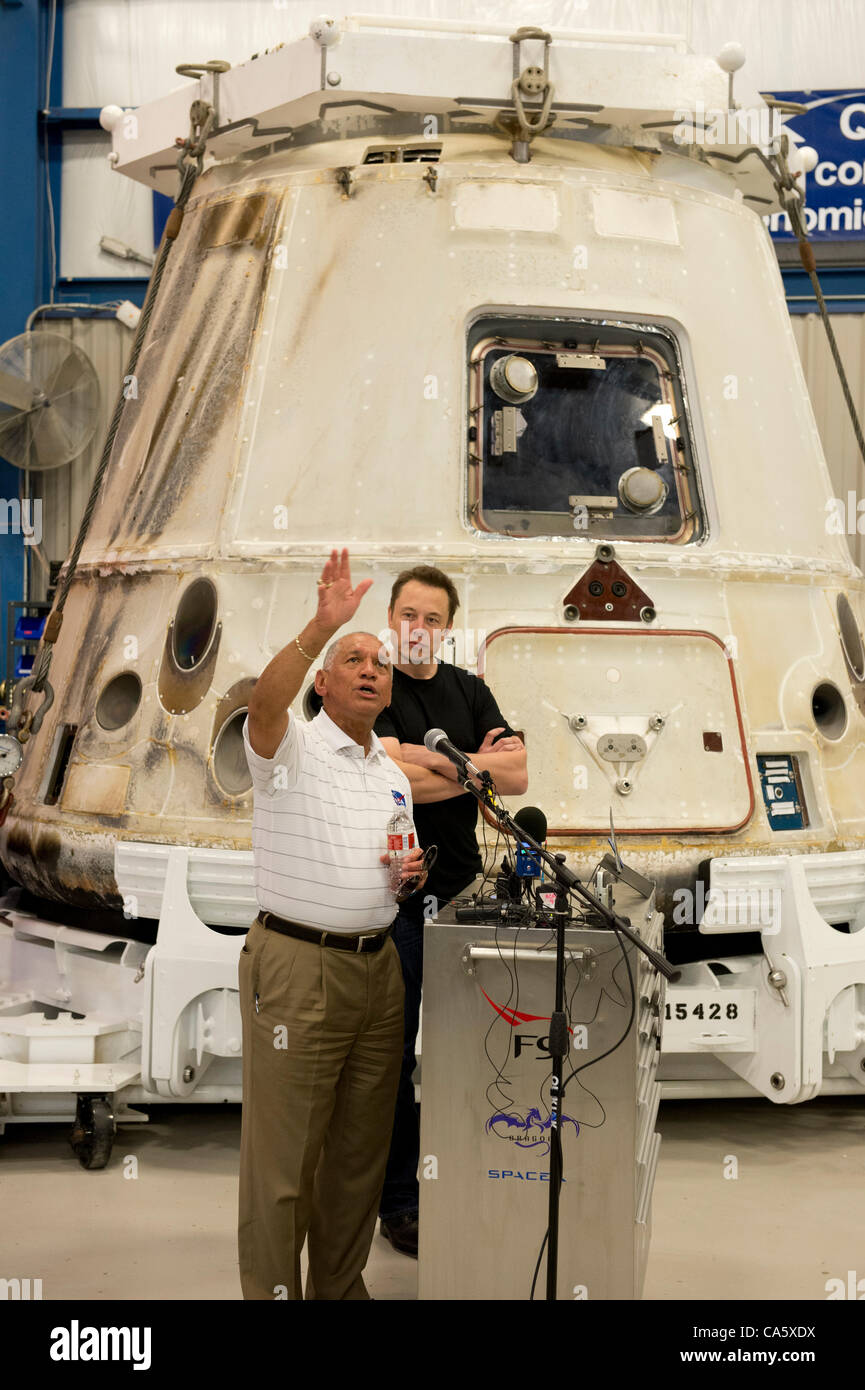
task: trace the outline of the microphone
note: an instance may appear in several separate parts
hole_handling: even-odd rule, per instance
[[[514,817],[515,823],[538,843],[544,845],[547,833],[547,821],[543,812],[535,807],[520,808]],[[539,853],[525,845],[518,843],[516,855],[516,874],[521,878],[533,879],[541,876],[541,862]]]
[[[445,731],[439,728],[435,728],[427,731],[424,737],[424,744],[429,751],[442,754],[447,758],[466,776],[482,777],[482,773],[461,750],[457,749],[449,739]]]

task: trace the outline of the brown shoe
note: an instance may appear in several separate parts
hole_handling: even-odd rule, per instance
[[[414,1258],[418,1259],[418,1213],[403,1214],[389,1219],[382,1218],[380,1224],[381,1232],[396,1251]]]

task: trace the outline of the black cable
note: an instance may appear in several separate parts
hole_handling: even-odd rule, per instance
[[[490,1053],[488,1045],[490,1034],[498,1021],[508,1022],[497,1010],[485,1034],[483,1042],[484,1052],[495,1074],[493,1078],[487,1085],[484,1093],[485,1099],[491,1110],[501,1109],[501,1104],[509,1105],[513,1104],[513,1097],[499,1084],[511,1085],[503,1072],[511,1056],[511,1042],[513,1031],[509,1024],[508,1043],[506,1054],[501,1065],[497,1064]],[[510,991],[503,1007],[509,1010],[516,989],[516,996],[513,1010],[517,1008],[519,1001],[519,985],[517,975],[512,973],[510,967],[502,952],[502,947],[498,937],[499,921],[495,922],[494,939],[499,957],[507,972],[510,983]],[[494,867],[498,855],[502,833],[500,826],[496,826],[496,837],[491,860],[489,854],[486,831],[487,823],[483,818],[483,834],[485,861],[485,870],[482,880],[480,892],[474,895],[475,902],[483,893],[483,888],[490,878],[491,871],[486,868],[486,864],[491,862]],[[491,1089],[496,1090],[503,1099],[498,1106],[489,1093]],[[516,957],[513,964],[516,968]]]
[[[492,1110],[501,1109],[501,1104],[497,1108],[489,1093],[491,1088],[498,1090],[506,1105],[513,1105],[513,1099],[499,1084],[500,1080],[510,1085],[503,1071],[511,1056],[511,1044],[513,1037],[513,1028],[503,1014],[496,1010],[484,1039],[484,1051],[496,1074],[485,1090],[485,1098]],[[510,1009],[510,1003],[516,989],[515,1003],[511,1012],[515,1012],[519,1002],[519,984],[516,957],[516,946],[521,928],[517,927],[517,936],[514,942],[514,970],[513,974],[503,954],[498,935],[500,922],[496,921],[494,929],[494,940],[500,959],[506,970],[511,983],[511,990],[503,1008]],[[508,1046],[502,1066],[498,1067],[489,1053],[487,1042],[491,1031],[498,1020],[508,1025]]]
[[[606,1051],[588,1060],[578,1067],[573,1067],[560,1086],[560,1100],[564,1097],[566,1086],[582,1072],[609,1056],[622,1045],[630,1033],[636,1013],[636,989],[624,937],[619,930],[612,926],[621,958],[611,970],[610,979],[622,996],[618,1001],[601,985],[594,1013],[587,1026],[597,1017],[604,994],[614,1007],[626,1006],[626,997],[615,976],[623,960],[627,971],[630,989],[630,1008],[628,1020],[623,1033]],[[523,924],[518,924],[513,943],[513,975],[504,957],[498,935],[499,923],[496,919],[494,937],[500,960],[504,964],[511,982],[511,990],[505,1007],[510,1009],[510,1001],[516,989],[516,1002],[510,1012],[515,1015],[519,999],[519,976],[516,951]],[[496,1066],[488,1050],[487,1041],[496,1019],[492,1019],[484,1040],[484,1049],[489,1061],[496,1069],[495,1079],[485,1088],[485,1098],[492,1107],[489,1091],[494,1084],[503,1097],[507,1094],[498,1084],[504,1078],[502,1068]],[[547,906],[541,897],[541,885],[534,889],[535,909],[538,919],[551,930],[551,935],[541,947],[549,943],[554,934],[553,925],[547,917]],[[529,1299],[533,1302],[539,1272],[549,1237],[549,1224],[545,1231],[534,1270]],[[586,1128],[600,1128],[607,1120],[606,1110],[599,1098],[581,1080],[578,1085],[598,1104],[602,1117],[598,1124],[585,1124]],[[577,992],[584,980],[581,973],[570,995],[565,1012],[569,1032],[571,1032],[573,1003]],[[571,917],[578,920],[572,924],[588,926],[585,909],[581,912],[575,909],[573,890],[569,890]],[[542,1092],[552,1076],[551,1069],[541,1081],[539,1093],[539,1112],[545,1109],[550,1116],[551,1112]],[[569,967],[577,963],[569,951],[565,969],[565,981]],[[497,855],[502,832],[498,827],[493,862]],[[558,1189],[560,1194],[564,1176],[564,1163],[562,1160]],[[491,871],[486,870],[481,884],[487,884]],[[558,1121],[560,1128],[564,1117],[560,1105]],[[486,832],[484,828],[484,847],[488,850]],[[504,1066],[510,1056],[510,1044]],[[508,1096],[507,1103],[512,1105],[513,1099]],[[496,1010],[496,1018],[504,1017]],[[582,1125],[581,1121],[576,1121],[579,1130]]]
[[[567,1085],[581,1072],[596,1064],[613,1053],[624,1043],[630,1032],[636,1013],[636,990],[624,938],[619,930],[612,926],[627,970],[630,987],[631,1005],[628,1021],[624,1031],[614,1044],[604,1052],[590,1059],[578,1067],[572,1067],[571,1072],[564,1079],[560,1088],[560,1099],[563,1099]],[[529,1301],[533,1301],[538,1274],[549,1236],[549,1224],[545,1231],[532,1282]],[[596,1018],[601,998],[605,992],[613,1004],[617,1003],[603,986],[599,992],[598,1007],[594,1013]],[[560,1194],[564,1176],[564,1160],[562,1159],[558,1188]],[[611,980],[615,981],[615,972],[622,962],[618,962],[611,972]],[[606,1118],[606,1111],[599,1100],[604,1116],[603,1124]],[[559,1120],[561,1124],[562,1112],[560,1108]],[[581,1088],[587,1090],[580,1081]],[[620,1004],[625,1005],[624,997]]]
[[[580,970],[578,973],[578,978],[567,1003],[565,1012],[569,1033],[574,1025],[589,1026],[597,1015],[604,990],[600,990],[594,1014],[589,1020],[573,1020],[573,1003],[577,992],[585,981]],[[552,1068],[541,1079],[538,1094],[539,1106],[551,1113],[549,1105],[544,1093],[552,1076]],[[574,958],[572,952],[566,948],[566,954],[565,979],[567,984],[567,973],[570,967],[580,965]],[[597,1099],[588,1089],[584,1087],[590,1095]]]
[[[630,1032],[636,1013],[636,991],[632,971],[623,938],[617,928],[612,928],[616,935],[621,947],[628,975],[631,994],[631,1005],[629,1017],[624,1033],[613,1045],[604,1052],[584,1063],[580,1067],[574,1068],[563,1082],[561,1089],[563,1095],[569,1081],[580,1072],[609,1056],[623,1044]]]
[[[594,1012],[588,1020],[574,1020],[572,1016],[573,1001],[578,990],[585,981],[581,971],[578,980],[571,993],[567,1008],[567,1016],[569,1032],[573,1025],[591,1026],[598,1014],[604,994],[615,1005],[620,1004],[608,994],[604,986],[599,989],[598,996]],[[594,1124],[581,1119],[576,1121],[580,1130],[584,1128],[601,1128],[606,1121],[607,1112],[600,1098],[586,1086],[584,1082],[580,1080],[578,1084],[583,1091],[594,1100],[601,1112],[601,1118],[599,1122]],[[530,1301],[534,1301],[534,1292],[544,1250],[547,1244],[549,1235],[549,1227],[546,1228],[536,1264],[530,1295]],[[579,964],[574,959],[569,951],[566,966],[566,979],[568,969],[573,965]],[[552,1076],[551,1069],[544,1078],[541,1084],[541,1095]],[[562,1164],[562,1181],[564,1181],[564,1164]],[[576,1072],[572,1072],[567,1080],[572,1079]],[[625,1005],[625,1000],[621,999],[621,1006]],[[617,1047],[625,1039],[620,1039]],[[601,955],[608,953],[602,951]]]
[[[543,1238],[535,1268],[530,1293],[530,1301],[534,1301],[534,1294],[541,1263],[548,1239],[549,1233],[549,1228],[548,1226]]]

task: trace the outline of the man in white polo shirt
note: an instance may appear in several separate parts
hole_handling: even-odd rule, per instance
[[[362,1272],[368,1258],[388,1151],[402,1051],[404,993],[401,966],[389,930],[397,910],[397,897],[388,884],[387,823],[399,805],[412,814],[412,786],[423,787],[428,800],[461,795],[462,787],[428,769],[411,769],[410,781],[387,755],[371,727],[391,697],[390,657],[371,633],[350,633],[329,647],[314,682],[324,708],[310,723],[298,720],[286,708],[298,694],[309,665],[356,610],[372,580],[352,588],[347,551],[332,552],[319,581],[317,615],[272,661],[255,684],[243,733],[254,789],[253,846],[259,914],[240,952],[239,982],[243,1035],[243,1104],[240,1171],[239,1262],[245,1299],[301,1299],[300,1252],[308,1235],[307,1299],[367,1299]],[[422,873],[421,850],[415,849],[400,869],[404,883]]]

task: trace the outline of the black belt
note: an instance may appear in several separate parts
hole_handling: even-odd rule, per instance
[[[255,920],[266,929],[274,930],[282,934],[325,947],[349,951],[355,953],[367,953],[376,952],[381,949],[390,935],[392,928],[369,935],[350,936],[330,931],[322,931],[283,919],[270,912],[261,910]]]

